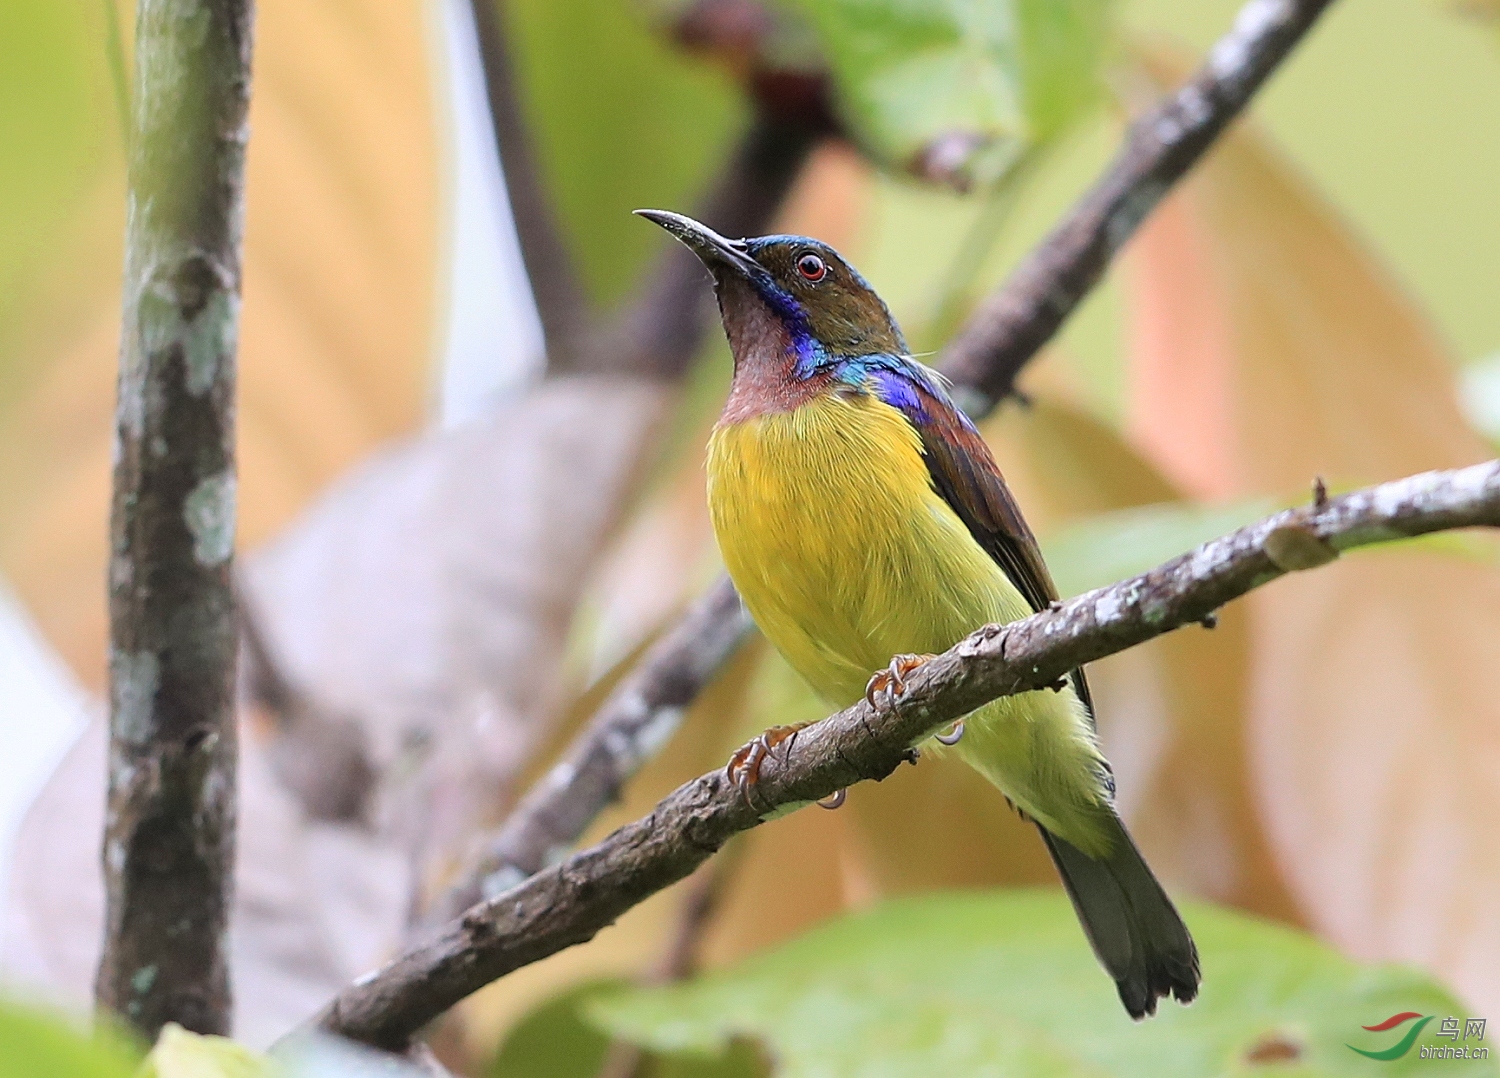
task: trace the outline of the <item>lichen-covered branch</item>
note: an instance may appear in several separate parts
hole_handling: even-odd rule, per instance
[[[1354,547],[1454,528],[1500,525],[1500,464],[1499,459],[1456,471],[1431,472],[1330,499],[1318,496],[1310,507],[1290,509],[1205,544],[1142,575],[1093,591],[1009,625],[984,627],[915,671],[894,707],[862,702],[801,732],[767,760],[751,802],[718,770],[678,787],[643,818],[621,828],[597,844],[467,911],[433,938],[344,990],[319,1017],[324,1029],[386,1049],[401,1050],[416,1030],[475,990],[514,970],[590,938],[636,904],[689,874],[734,835],[755,826],[782,808],[823,798],[858,781],[886,778],[905,760],[910,746],[992,699],[1052,687],[1072,670],[1185,625],[1207,622],[1220,606],[1288,572],[1322,565]]]
[[[1001,288],[980,305],[960,332],[943,349],[939,366],[965,390],[960,403],[972,414],[984,414],[1013,391],[1018,372],[1055,333],[1102,276],[1112,260],[1147,215],[1201,157],[1313,25],[1332,0],[1250,0],[1240,10],[1232,30],[1216,44],[1205,64],[1187,84],[1132,124],[1127,139],[1104,175],[1083,195],[1060,224],[1027,257]]]
[[[1010,391],[1016,376],[1094,286],[1119,247],[1170,186],[1190,169],[1311,25],[1328,1],[1250,0],[1205,67],[1189,84],[1137,124],[1109,170],[1008,282],[977,313],[943,353],[942,365],[967,411],[977,418],[985,415]],[[502,890],[563,853],[614,796],[622,783],[645,758],[609,747],[635,744],[638,731],[649,730],[665,741],[692,698],[677,691],[674,670],[695,669],[692,696],[706,684],[749,632],[726,577],[643,659],[637,671],[612,694],[556,767],[522,800],[434,910],[450,916],[486,895]],[[702,289],[702,271],[691,253],[675,245],[652,290],[661,301],[642,304],[631,317],[644,347],[618,349],[623,364],[686,362],[687,348],[666,346],[689,331],[701,335],[702,306],[693,300]],[[707,219],[728,236],[752,233],[728,214]],[[675,689],[659,702],[641,687],[670,684]],[[740,156],[753,156],[753,136]]]
[[[103,852],[106,904],[103,952],[96,983],[97,1000],[152,1040],[168,1020],[200,1033],[227,1033],[230,1000],[226,932],[232,876],[236,745],[233,715],[236,633],[231,573],[235,523],[233,411],[252,22],[251,0],[141,0],[138,11],[125,274],[109,566],[111,722],[108,807]]]

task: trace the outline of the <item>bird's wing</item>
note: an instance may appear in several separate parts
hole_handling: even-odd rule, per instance
[[[933,486],[965,524],[975,540],[999,564],[1035,611],[1044,609],[1059,596],[1032,533],[1002,477],[986,443],[966,416],[948,398],[934,372],[912,365],[910,370],[875,370],[871,375],[878,397],[902,412],[918,432]]]
[[[937,373],[902,357],[898,362],[868,371],[878,397],[904,414],[920,436],[925,459],[934,488],[961,519],[977,543],[996,561],[1035,611],[1045,610],[1059,595],[1037,543],[984,440],[970,420],[950,401]],[[1091,697],[1081,669],[1073,674],[1074,687],[1092,715]]]

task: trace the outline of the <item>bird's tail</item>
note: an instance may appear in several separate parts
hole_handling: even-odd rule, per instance
[[[1201,980],[1196,946],[1184,922],[1145,862],[1119,818],[1110,811],[1111,853],[1098,859],[1091,858],[1065,840],[1038,826],[1099,962],[1115,980],[1122,1003],[1131,1017],[1138,1020],[1155,1013],[1157,999],[1170,994],[1184,1004],[1195,998]]]

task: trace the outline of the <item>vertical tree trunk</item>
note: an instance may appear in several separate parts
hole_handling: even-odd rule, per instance
[[[226,938],[232,879],[236,748],[233,709],[236,627],[231,575],[235,517],[233,415],[252,19],[252,0],[139,0],[109,572],[111,635],[111,735],[108,809],[103,853],[106,894],[105,936],[96,999],[152,1040],[168,1020],[204,1033],[227,1033],[230,1009]]]

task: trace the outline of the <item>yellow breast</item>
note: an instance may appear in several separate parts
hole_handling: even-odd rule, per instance
[[[941,652],[983,623],[1012,620],[1029,612],[1021,596],[931,485],[917,434],[897,410],[866,394],[829,394],[791,410],[719,426],[711,439],[708,457],[709,499],[714,528],[729,572],[760,629],[819,694],[838,707],[859,697],[872,671],[885,666],[893,654]]]

